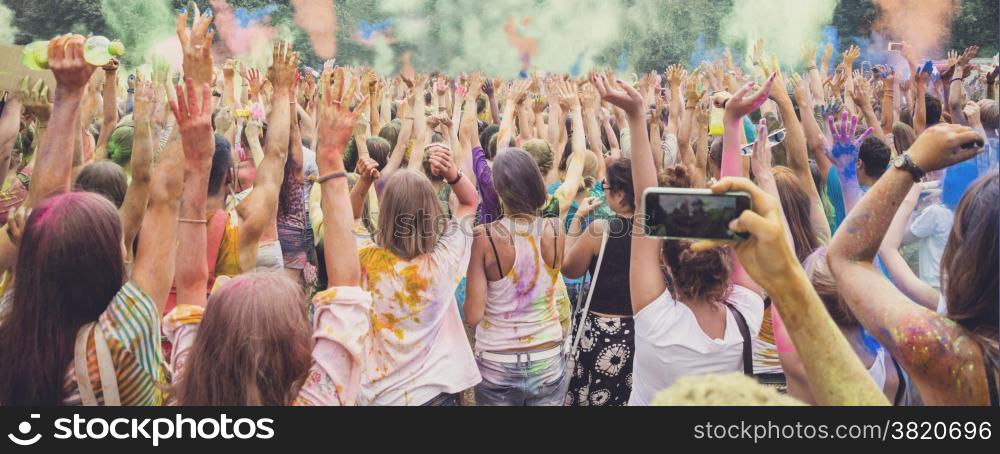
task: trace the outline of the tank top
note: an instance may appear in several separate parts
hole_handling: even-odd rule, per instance
[[[875,359],[871,367],[868,368],[868,372],[875,382],[879,389],[884,389],[887,379],[887,375],[885,365],[885,349],[879,348]]]
[[[610,315],[633,316],[630,295],[629,272],[631,244],[631,237],[633,224],[631,219],[616,216],[608,220],[606,228],[610,229],[600,274],[594,280],[594,276],[597,262],[597,256],[592,257],[589,267],[589,272],[592,277],[591,284],[594,288],[590,307],[590,311]]]
[[[543,228],[512,227],[508,219],[496,222],[508,231],[515,250],[514,264],[499,281],[488,282],[486,305],[483,320],[476,326],[476,352],[493,352],[530,349],[548,343],[561,341],[563,335],[557,303],[557,283],[561,276],[558,268],[549,267],[544,260],[540,246],[542,233],[554,228],[551,222],[545,222]],[[501,263],[495,245],[491,230],[498,227],[487,224],[486,230],[497,264]]]

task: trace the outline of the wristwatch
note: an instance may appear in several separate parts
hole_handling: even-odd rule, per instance
[[[904,153],[892,159],[892,166],[900,170],[903,170],[909,172],[913,178],[914,182],[918,182],[925,176],[926,172],[915,163],[913,161],[909,155]]]

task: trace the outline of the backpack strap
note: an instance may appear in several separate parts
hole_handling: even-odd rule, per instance
[[[95,345],[102,392],[105,406],[121,406],[120,397],[115,369],[108,346],[103,334],[96,322],[90,322],[81,327],[77,334],[74,351],[74,368],[82,403],[86,406],[97,406],[98,403],[89,374],[89,368],[87,356],[87,345],[91,332],[94,332]]]
[[[97,406],[97,401],[89,375],[89,371],[87,357],[87,343],[90,331],[93,329],[95,323],[91,322],[84,325],[79,329],[77,334],[74,351],[74,366],[77,383],[83,406]]]
[[[752,346],[752,339],[747,322],[741,313],[732,305],[726,302],[725,304],[734,317],[743,340],[743,346],[742,353],[744,374],[753,377]]]
[[[105,406],[119,406],[121,405],[117,379],[114,366],[108,346],[101,329],[95,324],[94,328],[95,342],[104,403]]]

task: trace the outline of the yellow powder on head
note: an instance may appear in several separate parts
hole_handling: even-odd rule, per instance
[[[682,405],[705,406],[804,406],[803,402],[778,392],[773,388],[763,385],[741,373],[730,373],[728,374],[712,374],[696,376],[690,376],[682,378],[668,388],[659,392],[652,401],[650,405],[661,406],[678,406]]]

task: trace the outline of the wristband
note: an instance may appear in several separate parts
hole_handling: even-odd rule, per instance
[[[347,178],[347,173],[343,171],[339,171],[337,172],[333,172],[329,174],[321,176],[316,179],[316,183],[321,184],[334,179],[341,178]]]
[[[447,183],[451,186],[455,185],[456,184],[462,179],[463,175],[461,172],[459,172],[457,177],[452,181],[448,181]]]
[[[177,218],[178,222],[185,223],[198,224],[207,225],[209,221],[202,219],[193,219]]]
[[[952,83],[956,81],[964,81],[964,78],[954,78],[950,80],[950,83]]]

